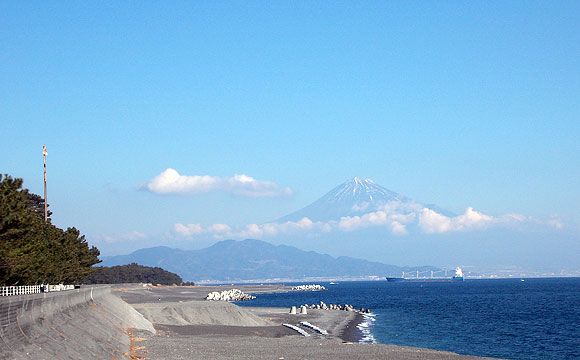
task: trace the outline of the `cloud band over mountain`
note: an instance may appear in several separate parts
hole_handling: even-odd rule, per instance
[[[517,214],[510,214],[497,217],[484,214],[468,207],[463,214],[451,217],[443,215],[431,209],[423,207],[419,204],[400,203],[396,204],[389,203],[380,210],[364,214],[360,216],[343,216],[339,220],[321,221],[313,221],[306,217],[298,221],[275,222],[263,224],[249,224],[242,228],[235,229],[225,224],[215,224],[205,227],[198,224],[174,224],[174,232],[181,236],[189,236],[205,234],[209,234],[218,239],[231,238],[237,239],[254,238],[262,238],[280,235],[315,233],[328,233],[333,231],[350,232],[370,228],[382,228],[393,234],[402,236],[407,234],[411,231],[417,231],[424,234],[432,234],[456,232],[464,232],[482,230],[494,227],[514,227],[527,224],[548,226],[560,229],[562,224],[552,221],[544,222]]]
[[[204,227],[199,224],[174,224],[174,233],[186,237],[205,234],[218,239],[229,238],[260,238],[282,235],[302,235],[336,232],[352,232],[372,228],[400,236],[411,233],[436,234],[482,230],[494,227],[517,228],[524,228],[537,225],[561,229],[561,223],[555,219],[545,222],[518,214],[495,216],[482,213],[468,207],[463,214],[456,215],[435,205],[424,205],[385,188],[368,179],[363,179],[355,177],[336,187],[315,202],[287,216],[266,224],[249,224],[244,227],[235,228],[225,224],[216,224]],[[157,181],[151,181],[149,186],[157,186]],[[166,177],[176,176],[169,172]],[[179,178],[178,181],[186,181]]]
[[[258,180],[243,174],[239,175],[237,174],[229,178],[223,178],[214,176],[202,175],[187,176],[179,174],[175,169],[168,168],[144,184],[138,187],[156,194],[186,194],[190,195],[218,191],[227,192],[237,196],[258,198],[259,197],[280,197],[289,196],[293,193],[289,187],[281,188],[274,182]]]

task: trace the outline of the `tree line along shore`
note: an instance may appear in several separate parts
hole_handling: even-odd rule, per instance
[[[150,267],[133,264],[108,268],[93,266],[100,263],[99,257],[100,251],[94,246],[89,246],[84,236],[74,226],[63,230],[52,224],[51,217],[52,213],[48,210],[46,222],[44,216],[45,199],[23,187],[23,179],[0,174],[0,286],[18,286],[48,284],[90,284],[143,282],[158,284],[183,284],[182,277],[157,267]],[[192,285],[189,281],[186,285]]]

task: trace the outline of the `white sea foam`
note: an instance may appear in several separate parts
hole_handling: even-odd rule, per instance
[[[359,342],[362,343],[377,343],[377,342],[372,332],[372,329],[376,320],[374,314],[362,314],[364,319],[357,327],[362,333],[362,337]]]

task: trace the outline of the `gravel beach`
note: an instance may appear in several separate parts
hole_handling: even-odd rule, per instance
[[[355,328],[362,319],[359,313],[335,310],[308,310],[308,314],[289,315],[289,308],[239,307],[231,303],[202,300],[210,292],[237,288],[247,293],[255,294],[277,291],[290,291],[287,287],[275,285],[243,285],[236,286],[154,287],[117,288],[114,292],[152,322],[157,330],[156,334],[140,330],[133,331],[132,351],[135,358],[160,359],[362,359],[484,359],[480,357],[466,356],[446,352],[390,345],[356,343],[358,333]],[[302,321],[306,321],[330,333],[326,336],[306,329],[310,336],[306,338],[281,324],[286,323],[297,325]]]

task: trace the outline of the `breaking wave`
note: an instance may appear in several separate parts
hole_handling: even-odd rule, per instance
[[[362,335],[361,339],[358,341],[361,343],[377,343],[377,342],[372,332],[372,329],[376,320],[374,314],[362,314],[364,319],[357,327],[360,331]]]

